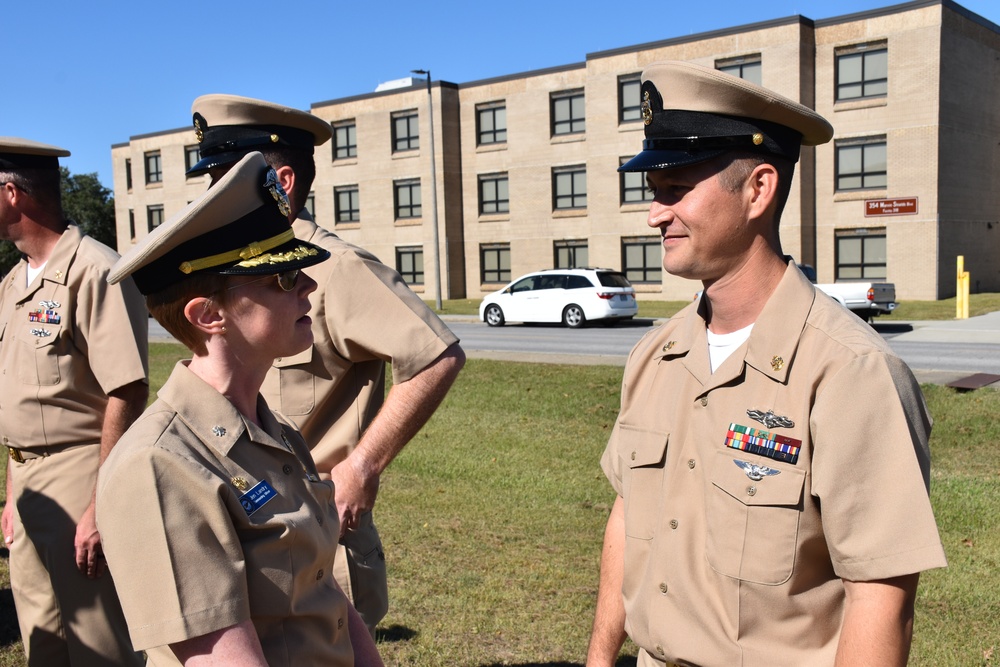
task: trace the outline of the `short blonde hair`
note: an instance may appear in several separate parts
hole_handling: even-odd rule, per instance
[[[145,297],[147,308],[151,314],[170,334],[194,353],[204,355],[207,351],[206,344],[207,336],[198,330],[186,317],[184,311],[188,303],[194,298],[203,297],[212,299],[221,305],[226,305],[229,297],[230,276],[210,273],[196,273],[176,283]]]

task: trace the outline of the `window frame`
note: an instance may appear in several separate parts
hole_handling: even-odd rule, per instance
[[[662,244],[659,236],[643,236],[641,237],[622,237],[621,242],[621,272],[631,284],[661,284],[663,279],[662,252]],[[628,251],[630,247],[643,247],[643,265],[638,267],[633,267],[628,264]],[[649,265],[649,248],[657,248],[655,265]],[[638,271],[641,277],[634,277]]]
[[[419,111],[414,109],[392,113],[391,123],[392,153],[400,153],[420,150],[419,124]],[[397,130],[399,121],[406,121],[407,135],[400,135]],[[400,145],[405,141],[405,147]]]
[[[585,164],[552,168],[552,211],[581,211],[587,209],[587,172]],[[559,194],[560,177],[570,176],[570,194]],[[576,192],[577,181],[576,176],[583,175],[583,190],[582,194]],[[568,197],[570,201],[568,205],[560,205],[560,201],[564,203]],[[582,206],[577,200],[582,197]]]
[[[166,220],[165,216],[164,207],[162,204],[154,204],[150,205],[147,205],[147,232],[150,233],[155,229],[163,224]],[[155,212],[159,214],[159,220],[154,226],[153,221]]]
[[[476,115],[476,136],[477,146],[486,146],[507,143],[507,124],[506,111],[507,109],[505,101],[500,101],[477,105],[475,109]],[[482,130],[482,118],[488,114],[492,117],[493,129],[487,130]],[[498,111],[503,111],[503,125],[502,129],[497,127],[496,117]],[[484,140],[484,137],[488,134],[493,136],[490,140]],[[502,139],[498,136],[502,132]]]
[[[154,184],[163,182],[162,154],[160,150],[144,152],[144,163],[145,181],[146,185]],[[151,171],[151,164],[155,159],[156,169]]]
[[[633,73],[618,76],[618,120],[619,124],[629,124],[642,121],[641,104],[641,73]],[[626,106],[625,93],[625,87],[635,85],[637,94],[634,106]],[[626,118],[626,113],[630,116]]]
[[[185,173],[188,178],[194,177],[186,174],[189,171],[201,160],[200,153],[200,145],[195,144],[193,145],[187,145],[184,147],[185,161]],[[192,161],[192,153],[194,157]]]
[[[497,243],[483,243],[479,245],[480,257],[480,284],[505,284],[510,282],[512,278],[511,267],[511,253],[510,244],[505,242]],[[496,253],[496,269],[488,269],[486,259],[487,255]],[[504,268],[504,257],[506,257],[506,268]]]
[[[866,229],[847,229],[835,230],[834,241],[835,281],[858,281],[879,280],[883,281],[887,279],[887,267],[888,251],[886,229],[882,227],[874,230]],[[841,263],[841,241],[860,239],[860,261],[856,263]],[[866,242],[872,242],[882,240],[883,245],[882,252],[884,262],[865,262],[865,256]],[[848,268],[856,268],[858,275],[854,276],[845,276],[841,273]],[[872,269],[877,270],[872,273]]]
[[[478,208],[480,216],[485,215],[507,214],[510,212],[509,208],[509,179],[507,171],[493,174],[483,174],[478,176]],[[492,183],[494,191],[494,199],[486,199],[485,186]],[[499,185],[502,181],[505,184],[506,198],[500,198]],[[492,205],[493,210],[487,210],[488,204]]]
[[[557,92],[550,95],[550,131],[552,137],[556,137],[582,134],[586,133],[586,107],[585,92],[583,88]],[[557,120],[557,109],[563,103],[567,103],[568,120]],[[574,116],[574,100],[582,100],[582,110],[580,117]]]
[[[762,85],[762,59],[760,53],[752,54],[717,60],[715,63],[715,69],[758,85]],[[746,78],[744,69],[752,65],[757,65],[757,72],[758,76],[755,78]],[[727,71],[738,67],[738,73]]]
[[[620,206],[635,204],[645,204],[651,202],[654,198],[654,194],[648,184],[646,171],[640,172],[619,172],[619,184]],[[626,194],[640,190],[642,195],[637,199],[628,199]],[[640,186],[630,185],[625,181],[639,177],[640,181]],[[619,166],[624,164],[632,158],[629,157],[621,157]]]
[[[422,201],[421,182],[419,178],[411,178],[409,179],[401,179],[393,181],[394,211],[395,220],[407,220],[418,219],[422,217]],[[409,195],[409,203],[404,206],[409,211],[407,215],[402,215],[404,207],[400,202],[400,193],[404,190],[408,191]],[[417,194],[417,203],[413,204],[413,199],[414,187]]]
[[[888,45],[886,41],[878,42],[864,43],[836,49],[834,56],[834,103],[884,98],[888,96]],[[841,61],[846,58],[853,58],[861,56],[861,74],[859,80],[845,83],[841,80]],[[867,79],[866,74],[867,61],[869,57],[885,54],[885,76]],[[849,96],[842,95],[843,90],[850,86],[860,86],[860,94]],[[881,92],[866,93],[866,88],[872,86],[885,87]]]
[[[587,268],[589,264],[589,244],[587,239],[558,239],[553,241],[553,268],[562,270]],[[561,265],[560,258],[561,251],[566,251],[566,254],[569,258],[569,265]],[[582,262],[578,260],[578,253],[582,248],[584,256]]]
[[[395,249],[395,257],[396,261],[395,266],[396,270],[407,285],[425,285],[425,274],[423,257],[424,251],[422,246],[397,246]],[[412,270],[405,272],[401,261],[404,256],[409,256],[412,260]],[[419,257],[419,271],[417,268],[417,257]]]
[[[886,190],[888,186],[888,151],[887,138],[883,135],[879,136],[835,142],[834,167],[834,192],[853,192],[869,190]],[[846,149],[855,149],[861,147],[861,168],[860,172],[841,173],[842,151]],[[885,171],[865,171],[866,149],[880,146],[885,150]],[[841,187],[841,180],[847,178],[859,178],[861,183],[858,187]],[[882,184],[867,184],[868,178],[882,177]]]
[[[132,162],[130,158],[125,158],[125,167],[126,187],[128,191],[132,191],[133,187]]]
[[[335,162],[339,160],[353,159],[357,157],[357,128],[355,119],[351,119],[337,122],[333,124],[332,159]],[[339,142],[339,136],[342,131],[346,134],[346,143]]]
[[[335,225],[360,223],[360,192],[358,184],[348,184],[350,185],[336,186],[333,189],[334,201],[334,221]],[[341,207],[341,195],[348,195],[349,208],[345,209]],[[347,216],[345,220],[344,216],[345,212]]]

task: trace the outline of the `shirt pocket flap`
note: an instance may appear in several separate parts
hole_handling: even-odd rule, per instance
[[[800,504],[804,486],[805,472],[796,468],[771,466],[770,461],[754,456],[734,456],[729,452],[719,452],[713,465],[712,484],[746,506],[796,506]]]
[[[625,463],[631,468],[651,466],[663,466],[666,450],[669,439],[669,433],[638,428],[623,424],[619,424],[620,436],[624,437],[631,447],[623,452]]]
[[[273,365],[276,368],[284,368],[308,364],[312,360],[314,347],[312,344],[309,348],[295,355],[278,358],[274,360]]]

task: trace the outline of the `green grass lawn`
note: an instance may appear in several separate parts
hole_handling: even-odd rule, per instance
[[[617,412],[621,368],[606,366],[565,366],[470,360],[439,411],[384,475],[376,513],[385,544],[390,574],[391,610],[379,630],[380,649],[388,665],[484,667],[502,665],[575,666],[583,663],[595,599],[603,527],[614,495],[599,468],[599,459]],[[934,417],[932,500],[951,567],[926,573],[921,577],[911,666],[997,665],[990,651],[1000,647],[1000,458],[1000,392],[988,390],[966,393],[929,385],[924,387]],[[0,632],[6,639],[0,665],[24,665],[9,595],[5,557],[0,562],[5,605],[0,606]],[[174,344],[151,346],[153,386],[161,384],[182,349]],[[627,656],[619,664],[635,664]]]

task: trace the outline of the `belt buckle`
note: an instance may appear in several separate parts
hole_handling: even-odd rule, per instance
[[[24,458],[19,449],[8,446],[9,455],[12,460],[20,464],[24,464]]]

